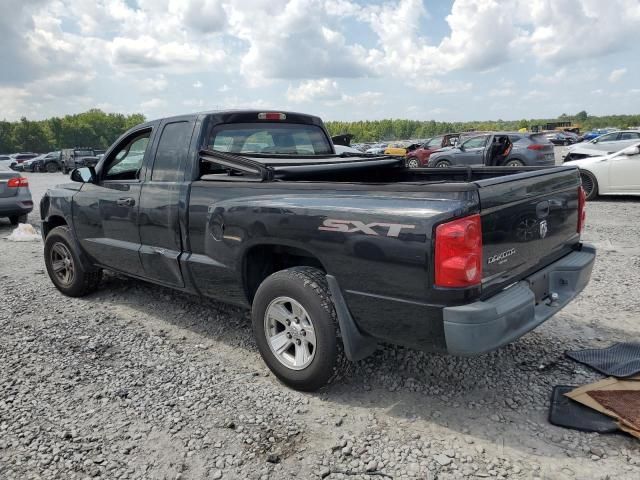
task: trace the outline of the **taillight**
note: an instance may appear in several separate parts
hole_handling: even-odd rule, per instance
[[[542,144],[531,144],[527,146],[527,149],[539,151],[539,150],[543,150],[547,148],[547,146]]]
[[[8,187],[13,188],[24,187],[28,187],[29,183],[28,184],[28,179],[23,177],[15,177],[8,180],[7,185]]]
[[[480,215],[476,214],[439,225],[436,229],[435,240],[435,285],[439,287],[467,287],[477,285],[482,281],[482,232]]]
[[[578,216],[577,229],[577,233],[581,234],[585,226],[586,214],[586,195],[584,190],[581,185],[578,189]]]
[[[286,114],[282,113],[272,112],[264,112],[258,114],[258,119],[263,120],[286,120]]]

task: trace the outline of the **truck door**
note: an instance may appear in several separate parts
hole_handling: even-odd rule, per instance
[[[138,219],[139,200],[142,184],[140,174],[145,159],[148,155],[149,143],[152,133],[152,127],[147,127],[133,132],[118,143],[110,152],[97,176],[96,183],[83,184],[81,191],[74,195],[73,204],[73,218],[74,228],[84,250],[98,263],[122,272],[140,276],[143,272],[139,254],[140,242]]]
[[[186,201],[189,184],[185,179],[185,169],[188,159],[190,145],[194,128],[193,116],[182,120],[178,118],[162,124],[159,130],[159,137],[154,146],[154,158],[143,185],[140,201],[140,233],[141,243],[140,256],[145,276],[158,282],[173,286],[182,287],[184,283],[178,259],[183,249],[182,234],[187,224],[182,224],[181,219],[186,219]]]

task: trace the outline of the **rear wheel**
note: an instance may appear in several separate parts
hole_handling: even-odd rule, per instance
[[[58,165],[52,162],[46,164],[45,168],[48,173],[54,173],[58,171]]]
[[[597,181],[594,175],[589,172],[585,171],[581,171],[580,173],[582,184],[585,194],[587,200],[591,200],[595,199],[598,195],[598,188]]]
[[[24,214],[22,215],[18,215],[9,217],[11,224],[15,226],[21,223],[27,223],[28,214]]]
[[[306,391],[314,391],[338,377],[348,364],[344,354],[342,342],[337,338],[338,330],[336,313],[323,272],[315,268],[307,267],[295,267],[274,273],[262,282],[255,296],[252,309],[252,318],[253,328],[259,350],[263,359],[272,372],[285,384],[295,389]]]
[[[417,168],[419,167],[419,163],[417,158],[413,157],[409,159],[408,158],[407,165],[410,168]]]
[[[450,162],[445,160],[440,160],[442,161],[438,161],[435,165],[436,168],[446,168],[451,166],[451,164]]]
[[[83,265],[75,249],[69,228],[65,226],[55,227],[47,236],[44,247],[45,263],[48,274],[55,287],[65,295],[76,297],[84,296],[96,290],[102,277],[102,269],[88,268]]]
[[[508,167],[519,167],[524,165],[522,161],[515,159],[511,159],[513,160],[508,160],[504,165]]]

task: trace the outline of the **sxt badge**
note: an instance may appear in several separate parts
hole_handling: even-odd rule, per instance
[[[327,231],[347,233],[352,233],[361,232],[367,235],[375,236],[379,236],[379,234],[374,228],[379,227],[387,229],[386,237],[398,237],[402,230],[405,229],[410,230],[415,229],[415,225],[396,224],[388,223],[380,223],[378,222],[366,224],[364,222],[353,220],[348,220],[326,219],[318,229],[322,231]]]

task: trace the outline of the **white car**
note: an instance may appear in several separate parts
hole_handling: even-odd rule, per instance
[[[362,154],[363,152],[352,147],[342,145],[338,145],[334,144],[334,148],[337,154],[339,155],[343,153],[347,153]]]
[[[615,153],[603,156],[586,158],[570,161],[568,165],[576,165],[580,170],[582,183],[587,199],[591,200],[598,195],[640,195],[640,141],[635,144],[627,147]]]
[[[590,141],[576,144],[569,147],[567,154],[564,158],[564,162],[594,156],[600,156],[617,152],[626,147],[634,144],[640,141],[640,131],[636,130],[624,130],[604,134]]]

